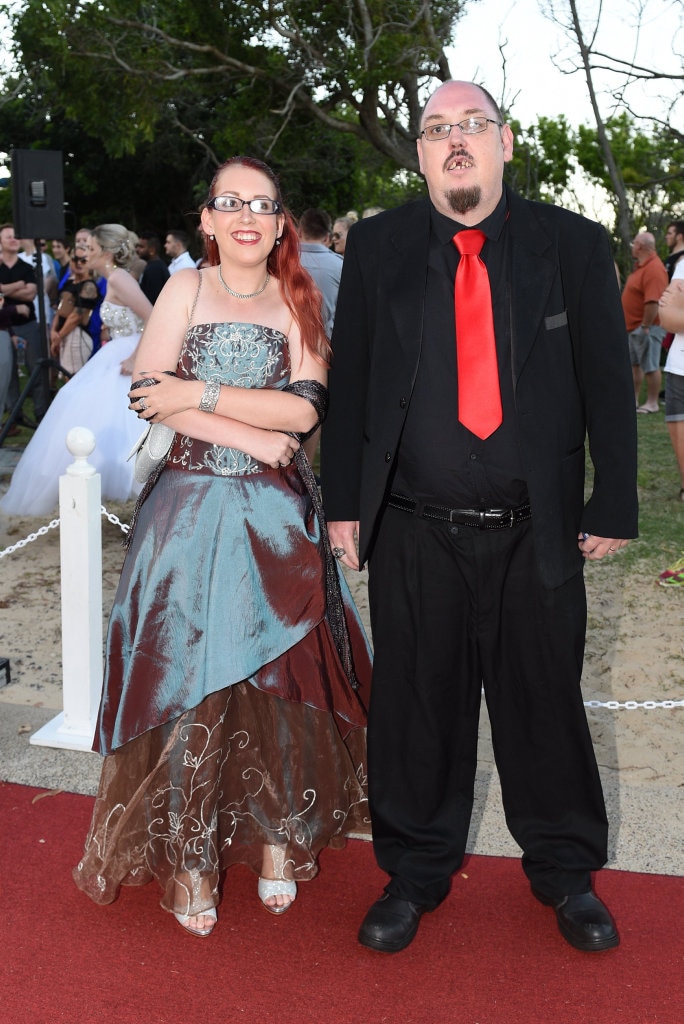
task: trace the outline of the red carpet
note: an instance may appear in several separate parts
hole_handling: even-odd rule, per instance
[[[684,1019],[682,918],[684,883],[681,878],[603,871],[596,886],[617,917],[623,943],[617,950],[591,955],[573,950],[560,937],[552,912],[533,900],[516,859],[471,857],[454,881],[452,895],[436,912],[424,918],[416,941],[401,954],[387,955],[366,950],[355,942],[359,921],[384,884],[368,843],[352,840],[344,851],[324,853],[318,879],[302,885],[296,906],[280,920],[266,913],[257,902],[255,878],[244,868],[229,873],[216,931],[209,940],[184,935],[172,917],[159,908],[156,886],[126,891],[111,907],[97,907],[73,886],[69,871],[79,857],[93,802],[91,798],[0,783],[2,914],[0,920],[0,1023],[15,1024],[176,1024],[207,1020],[230,1024],[564,1024],[680,1024]]]

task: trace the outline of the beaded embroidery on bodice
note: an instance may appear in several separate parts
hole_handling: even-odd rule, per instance
[[[112,303],[105,300],[101,303],[100,313],[102,322],[108,329],[112,338],[140,334],[145,324],[130,308]]]
[[[285,335],[276,329],[249,323],[221,323],[195,324],[188,328],[179,359],[178,376],[201,380],[214,380],[237,387],[250,388],[281,388],[288,383],[290,372],[289,349]],[[169,460],[169,466],[223,476],[241,476],[263,472],[266,467],[250,455],[235,449],[209,444],[184,436],[176,437]]]

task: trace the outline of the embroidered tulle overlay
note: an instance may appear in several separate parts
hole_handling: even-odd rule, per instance
[[[122,884],[143,884],[156,877],[163,890],[162,906],[190,915],[217,905],[221,872],[238,862],[261,874],[265,846],[277,847],[278,859],[299,882],[314,877],[321,848],[343,845],[346,833],[369,833],[363,704],[349,685],[356,669],[365,703],[370,679],[369,648],[342,578],[338,607],[343,621],[331,623],[326,594],[330,557],[309,490],[314,476],[305,482],[295,464],[282,471],[242,463],[226,450],[176,437],[167,466],[142,506],[113,609],[107,648],[106,685],[96,746],[106,754],[91,830],[74,880],[98,903],[112,902]],[[245,324],[210,324],[190,328],[179,364],[179,375],[253,387],[282,387],[288,384],[289,364],[286,339],[277,332]],[[325,404],[315,388],[310,400]]]

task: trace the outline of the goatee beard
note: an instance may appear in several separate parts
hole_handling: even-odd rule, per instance
[[[446,198],[453,212],[459,214],[464,214],[478,207],[481,200],[481,189],[478,185],[467,188],[462,188],[454,189],[446,193]]]

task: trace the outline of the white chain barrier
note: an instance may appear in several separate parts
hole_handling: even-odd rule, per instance
[[[664,700],[660,701],[650,700],[639,702],[631,700],[622,702],[612,700],[603,702],[596,700],[584,701],[584,706],[590,708],[605,708],[613,710],[623,709],[630,710],[641,708],[648,710],[660,708],[665,709],[669,709],[677,707],[684,707],[684,700]]]
[[[31,738],[31,743],[89,750],[93,724],[101,687],[102,625],[102,545],[99,525],[102,515],[126,535],[131,528],[100,503],[100,478],[87,460],[95,445],[95,436],[84,428],[74,428],[67,436],[67,446],[75,460],[60,479],[60,516],[0,552],[0,558],[13,554],[59,526],[62,587],[62,624],[64,712]],[[586,708],[612,710],[667,710],[684,707],[684,700],[629,700],[625,701],[592,699],[583,702]],[[95,511],[99,505],[100,520]],[[87,633],[90,641],[83,643]]]
[[[118,525],[124,534],[128,534],[130,529],[130,525],[126,523],[122,523],[116,515],[107,511],[105,507],[101,505],[100,511],[102,515],[106,517],[109,522],[114,525]]]
[[[6,548],[0,552],[0,559],[19,550],[40,537],[45,535],[52,529],[56,528],[60,522],[59,518],[50,521],[49,525],[40,527],[36,532],[30,534],[25,538]]]
[[[35,532],[28,534],[27,537],[0,551],[0,559],[8,555],[12,554],[26,546],[60,525],[60,518],[55,518],[46,525],[41,527]],[[108,511],[103,504],[100,508],[100,514],[106,518],[111,524],[119,526],[123,533],[126,534],[131,530],[129,524],[123,523],[115,514]]]

